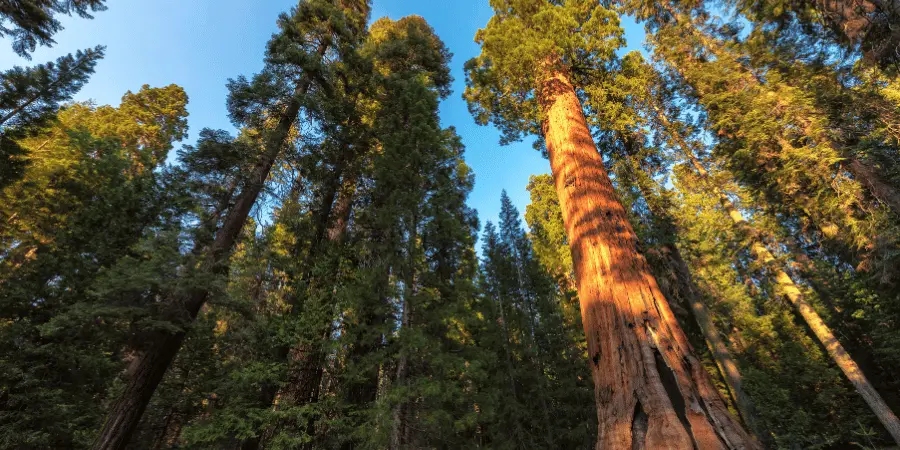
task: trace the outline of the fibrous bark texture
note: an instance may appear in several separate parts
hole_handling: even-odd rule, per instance
[[[756,449],[758,445],[731,415],[697,359],[638,248],[638,240],[616,195],[585,121],[581,104],[568,77],[556,60],[544,65],[542,78],[537,87],[543,114],[543,131],[572,254],[594,382],[599,423],[597,449]]]

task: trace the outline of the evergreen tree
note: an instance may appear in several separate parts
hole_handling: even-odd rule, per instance
[[[0,242],[3,254],[0,265],[0,310],[3,314],[2,343],[2,443],[14,448],[81,447],[90,439],[89,430],[99,422],[100,403],[117,366],[107,355],[120,352],[119,318],[114,314],[95,316],[96,286],[107,267],[129,254],[145,229],[159,222],[175,205],[167,190],[168,176],[157,172],[173,142],[182,138],[186,130],[186,94],[177,86],[154,89],[145,86],[140,92],[126,94],[119,107],[77,104],[64,108],[57,122],[20,144],[34,154],[34,163],[27,168],[22,178],[2,191]]]
[[[481,382],[483,395],[489,398],[478,402],[482,414],[486,415],[483,425],[484,438],[491,448],[577,448],[590,446],[594,435],[587,368],[588,362],[577,315],[566,314],[565,307],[571,307],[571,299],[565,299],[566,292],[560,293],[549,271],[539,264],[533,253],[532,244],[521,225],[519,214],[504,192],[501,196],[500,232],[489,221],[484,230],[482,272],[479,279],[482,314],[488,320],[475,336],[480,348],[494,354],[483,363],[492,377]]]
[[[91,13],[106,10],[105,0],[15,0],[0,2],[0,37],[11,36],[13,40],[13,50],[21,56],[30,59],[30,53],[36,50],[37,45],[50,46],[56,43],[53,39],[53,35],[62,30],[62,25],[56,17],[57,14],[70,15],[74,13],[82,18],[93,19]]]
[[[261,149],[250,173],[242,180],[240,190],[216,231],[214,240],[207,246],[196,249],[204,255],[194,271],[209,274],[220,274],[227,270],[227,261],[275,162],[289,144],[289,138],[306,99],[314,86],[328,90],[327,71],[324,57],[330,50],[339,54],[345,44],[354,42],[354,22],[346,17],[355,17],[352,9],[345,10],[339,5],[327,0],[309,0],[279,19],[280,32],[273,37],[267,50],[267,67],[251,81],[241,78],[230,83],[229,109],[233,122],[258,130]],[[139,353],[124,389],[110,409],[109,415],[94,445],[96,449],[124,448],[129,441],[154,391],[182,345],[188,329],[212,293],[206,284],[187,288],[163,301],[171,310],[163,312],[160,320],[173,322],[175,330],[160,330]]]
[[[900,195],[900,82],[897,77],[891,2],[590,2],[586,0],[491,0],[496,16],[475,36],[482,53],[466,64],[466,99],[478,123],[500,127],[502,144],[530,137],[551,161],[552,175],[531,176],[525,221],[504,190],[498,221],[486,223],[477,255],[478,216],[465,204],[475,182],[458,131],[441,123],[440,102],[451,94],[450,51],[428,23],[418,16],[370,21],[367,0],[303,0],[279,18],[260,74],[229,80],[228,112],[238,132],[202,129],[195,144],[182,146],[175,165],[164,164],[174,143],[186,137],[186,94],[177,86],[127,93],[118,107],[66,103],[84,84],[104,52],[101,46],[32,69],[12,68],[0,80],[0,448],[264,448],[335,449],[492,448],[875,448],[896,438],[900,355],[900,298],[897,293]],[[57,15],[100,11],[104,1],[0,0],[0,30],[25,57],[61,29]],[[638,52],[623,54],[622,14],[631,14],[646,25],[649,62]]]
[[[526,209],[525,217],[529,227],[535,255],[544,267],[552,273],[559,286],[559,290],[564,293],[574,289],[574,272],[563,220],[551,174],[532,176],[529,181],[528,188],[530,195],[530,202]]]
[[[4,187],[20,176],[27,162],[27,152],[19,145],[18,141],[35,134],[53,118],[61,103],[70,100],[83,86],[94,71],[96,64],[104,55],[104,47],[98,47],[59,58],[56,63],[49,63],[30,68],[14,67],[0,75],[0,188]]]
[[[589,132],[576,89],[582,68],[602,69],[610,64],[622,39],[616,16],[606,8],[572,0],[558,4],[542,1],[524,2],[492,2],[496,15],[476,37],[483,50],[482,55],[467,64],[469,86],[466,95],[479,123],[495,122],[510,141],[526,133],[541,134],[549,155],[572,254],[595,385],[599,424],[597,448],[625,446],[653,448],[664,444],[673,447],[745,448],[757,446],[729,413],[696,358],[643,257],[636,251],[638,242],[625,211],[617,197]]]

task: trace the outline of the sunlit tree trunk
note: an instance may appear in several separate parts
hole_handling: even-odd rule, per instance
[[[763,243],[759,234],[743,216],[728,196],[720,190],[715,189],[721,204],[739,231],[750,240],[750,251],[754,258],[771,272],[775,282],[777,292],[788,299],[826,350],[833,361],[842,371],[897,443],[900,444],[900,421],[865,376],[858,365],[840,343],[818,313],[806,301],[801,290],[791,277],[777,262],[774,256]],[[709,174],[684,141],[680,143],[683,151],[701,178],[709,182]]]
[[[618,200],[584,118],[581,104],[561,62],[551,60],[544,65],[538,91],[543,117],[543,131],[572,254],[593,376],[599,423],[597,449],[730,449],[759,448],[757,444],[730,414],[690,346],[638,248],[639,244],[622,205]]]

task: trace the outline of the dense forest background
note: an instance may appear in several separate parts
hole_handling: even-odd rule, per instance
[[[765,448],[794,449],[890,448],[900,440],[900,257],[900,2],[893,0],[679,1],[489,0],[495,16],[474,37],[482,53],[465,63],[466,92],[451,92],[451,50],[422,17],[375,18],[368,0],[302,0],[277,18],[278,29],[266,46],[263,70],[228,80],[228,117],[238,132],[202,128],[188,145],[188,94],[181,86],[144,86],[114,106],[72,101],[106,53],[102,45],[28,67],[0,68],[0,448],[447,449]],[[440,121],[439,106],[450,95],[463,95],[476,122],[498,128],[501,145],[532,139],[553,170],[529,179],[530,204],[519,212],[505,191],[496,193],[500,220],[482,222],[467,201],[476,180],[457,129]],[[52,47],[65,15],[88,20],[106,10],[105,0],[0,0],[0,41],[27,59],[38,47]],[[646,52],[622,52],[625,16],[646,28]]]

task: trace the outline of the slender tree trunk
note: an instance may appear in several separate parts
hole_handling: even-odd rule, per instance
[[[187,331],[209,296],[209,290],[195,289],[181,298],[169,300],[173,308],[169,318],[182,325],[183,330],[175,333],[158,332],[138,355],[126,374],[127,379],[125,389],[111,407],[104,425],[93,445],[93,450],[117,450],[126,448],[136,427],[154,392],[184,341]],[[266,151],[262,154],[218,232],[202,264],[205,270],[221,272],[225,269],[227,259],[262,189],[275,161],[285,147],[290,131],[298,117],[301,106],[301,96],[305,95],[311,84],[309,76],[305,76],[297,85],[292,96],[279,116],[278,124],[270,133],[266,141]],[[327,47],[323,43],[320,49],[320,55],[324,54]]]
[[[543,76],[537,88],[544,119],[542,126],[572,253],[594,381],[599,424],[597,449],[755,449],[759,446],[730,414],[690,346],[650,271],[647,263],[637,249],[639,244],[622,205],[617,198],[583,116],[582,106],[570,81],[559,61],[549,61],[543,68]]]
[[[800,288],[777,262],[774,256],[762,242],[757,231],[749,224],[728,196],[720,190],[715,189],[721,203],[738,230],[750,239],[750,250],[755,259],[769,269],[774,276],[777,291],[789,300],[836,364],[866,402],[896,442],[900,445],[900,421],[865,376],[860,368],[836,338],[828,326],[819,315],[806,301]],[[702,179],[709,181],[709,174],[685,143],[679,143],[683,151]]]
[[[333,330],[332,317],[327,315],[326,320],[322,323],[318,333],[313,335],[317,342],[302,341],[296,344],[293,348],[280,350],[279,353],[289,357],[289,365],[287,381],[281,389],[270,389],[262,395],[264,405],[274,404],[275,409],[311,404],[317,402],[324,373],[325,354],[321,344],[329,340]],[[338,173],[335,184],[340,185],[340,189],[328,187],[324,195],[321,210],[317,215],[313,241],[305,262],[301,269],[303,279],[311,289],[314,283],[312,266],[324,253],[326,245],[325,240],[336,246],[343,240],[352,207],[357,181],[355,171],[344,175],[345,180],[342,185],[339,181],[341,173]],[[278,424],[264,431],[260,438],[247,440],[243,446],[243,450],[252,450],[265,445],[285,424]],[[305,424],[296,424],[298,428],[305,430],[308,436],[313,436],[315,429],[315,420],[310,420]],[[318,305],[327,308],[327,304]],[[293,308],[300,308],[297,303]],[[310,448],[310,443],[303,448]]]
[[[409,257],[408,267],[409,275],[406,281],[406,287],[401,306],[402,310],[401,315],[400,334],[409,333],[412,311],[411,312],[412,302],[418,291],[416,271],[416,244],[417,236],[416,230],[418,223],[414,216],[412,223],[408,247]],[[390,450],[399,450],[406,442],[404,441],[406,428],[406,412],[407,404],[406,400],[402,400],[392,409],[392,423],[390,445]],[[409,359],[406,349],[401,347],[394,383],[398,386],[406,385],[409,367]]]
[[[679,279],[683,281],[686,291],[685,298],[710,350],[728,388],[735,405],[738,411],[748,428],[758,436],[759,430],[752,401],[743,389],[742,376],[738,367],[716,327],[706,305],[693,282],[688,265],[684,260],[677,246],[671,245],[669,255]]]
[[[896,216],[900,217],[900,189],[885,180],[878,168],[871,165],[858,158],[854,157],[848,161],[846,167],[853,177],[869,191],[873,197],[893,211]]]

